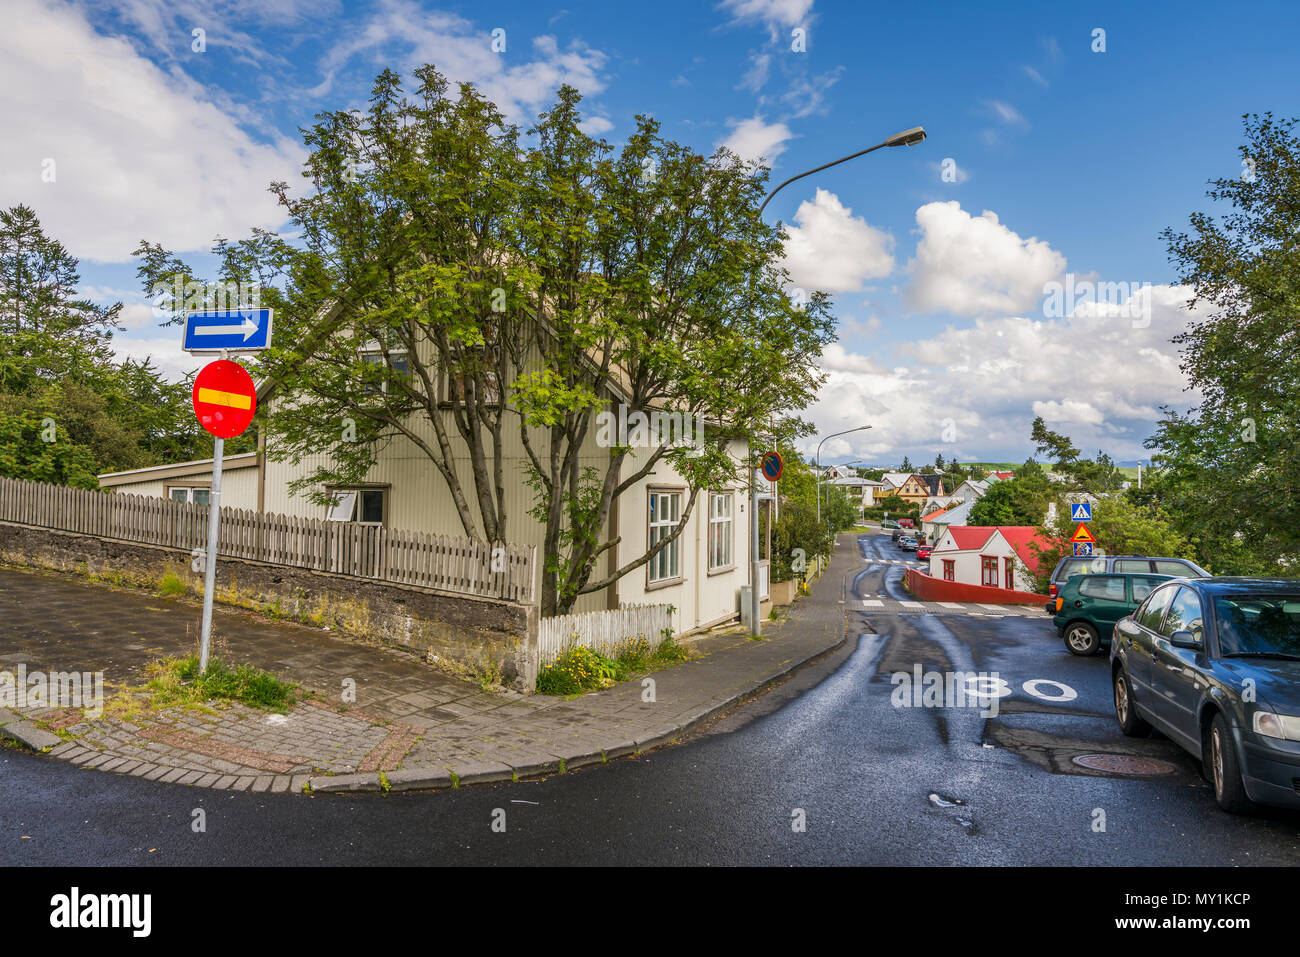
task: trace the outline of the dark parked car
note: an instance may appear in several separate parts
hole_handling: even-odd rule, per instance
[[[1200,760],[1221,807],[1234,813],[1248,810],[1254,802],[1300,807],[1300,580],[1249,578],[1177,579],[1158,586],[1131,616],[1118,621],[1110,653],[1116,717],[1124,734],[1138,737],[1154,726]]]
[[[1141,574],[1146,573],[1176,577],[1200,578],[1209,577],[1210,573],[1186,559],[1162,557],[1101,555],[1092,557],[1063,557],[1052,573],[1049,584],[1049,595],[1052,600],[1044,604],[1044,610],[1049,614],[1056,614],[1055,600],[1061,587],[1073,576],[1091,574]]]
[[[891,542],[897,543],[900,539],[908,534],[906,531],[900,528],[896,528],[891,535]]]
[[[1170,576],[1106,574],[1074,576],[1065,583],[1056,597],[1054,623],[1069,652],[1081,656],[1094,655],[1105,645],[1109,645],[1116,622],[1132,613],[1157,585],[1168,580]]]
[[[899,523],[895,521],[886,519],[881,522],[881,529],[896,529],[900,528]]]

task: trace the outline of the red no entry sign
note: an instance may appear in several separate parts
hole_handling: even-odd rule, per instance
[[[256,389],[252,378],[242,366],[229,360],[217,360],[204,367],[196,377],[193,386],[193,407],[202,427],[217,438],[232,438],[243,433],[251,422],[256,410]]]

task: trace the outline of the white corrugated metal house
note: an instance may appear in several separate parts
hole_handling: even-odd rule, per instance
[[[585,612],[646,603],[674,605],[677,632],[686,633],[738,618],[740,587],[749,584],[749,516],[746,484],[700,490],[690,517],[683,519],[690,492],[686,481],[662,459],[654,470],[614,500],[605,531],[606,540],[622,538],[599,559],[592,580],[601,581],[685,521],[683,534],[646,564],[628,573],[607,588],[581,596],[572,611]],[[311,473],[325,455],[310,456],[297,464],[272,460],[259,436],[259,451],[225,459],[221,506],[298,517],[379,524],[398,529],[460,537],[465,533],[444,478],[411,438],[399,435],[383,447],[363,481],[346,488],[329,488],[335,503],[327,507],[290,493],[290,482]],[[100,485],[116,492],[205,502],[210,483],[211,459],[100,476]],[[517,428],[502,429],[508,543],[543,547],[544,526],[528,515],[535,496],[526,481],[528,458]],[[601,467],[608,459],[608,449],[597,445],[598,429],[591,429],[579,459]],[[469,451],[457,429],[447,428],[464,477],[471,474]],[[767,541],[762,541],[759,577],[759,596],[768,598]],[[427,417],[412,419],[412,429],[423,441],[434,442],[435,431]],[[623,464],[623,475],[633,474],[648,451],[634,448]],[[258,388],[260,406],[276,402],[273,383],[263,382]],[[761,511],[774,507],[770,484],[760,481]],[[748,456],[744,442],[732,442],[731,455],[739,462]],[[611,381],[608,392],[612,410],[619,402],[619,384]],[[451,417],[451,402],[443,401],[441,415]],[[534,448],[545,447],[538,432]],[[538,570],[546,557],[539,554]]]

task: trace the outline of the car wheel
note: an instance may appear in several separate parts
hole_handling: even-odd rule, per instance
[[[1208,734],[1208,746],[1211,777],[1217,802],[1222,809],[1231,813],[1244,813],[1253,809],[1253,803],[1246,794],[1236,751],[1227,723],[1222,714],[1216,714]]]
[[[1073,655],[1088,656],[1096,654],[1100,649],[1101,643],[1096,629],[1091,625],[1085,622],[1073,622],[1067,626],[1064,636],[1066,647]]]
[[[1129,680],[1122,666],[1115,670],[1113,682],[1115,711],[1118,723],[1123,734],[1130,737],[1145,737],[1151,732],[1151,726],[1138,715],[1134,704]]]

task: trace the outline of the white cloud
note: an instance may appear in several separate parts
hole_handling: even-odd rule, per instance
[[[767,83],[771,61],[771,55],[767,53],[750,55],[751,67],[742,78],[739,88],[746,89],[756,94]]]
[[[831,293],[860,290],[865,280],[889,275],[894,267],[893,236],[870,225],[863,218],[853,217],[851,209],[843,205],[835,194],[818,188],[813,201],[803,201],[794,215],[795,226],[786,226],[786,265],[795,283],[809,291],[818,290]]]
[[[129,358],[139,361],[150,359],[163,378],[172,381],[178,381],[203,366],[211,357],[194,357],[181,350],[181,334],[178,330],[168,335],[140,337],[115,336],[112,341],[113,350],[119,361]]]
[[[1022,459],[1032,452],[1028,426],[1037,414],[1071,437],[1086,456],[1100,448],[1123,460],[1146,457],[1141,442],[1153,432],[1160,404],[1183,407],[1193,404],[1171,337],[1184,329],[1189,317],[1185,304],[1191,291],[1184,287],[1153,286],[1149,324],[1114,314],[1077,315],[1051,321],[1020,316],[981,320],[902,347],[909,365],[886,370],[872,357],[828,348],[823,363],[829,378],[810,414],[821,436],[866,423],[874,429],[848,438],[853,456],[895,463],[908,453],[914,461],[931,460],[936,453],[966,459]],[[949,419],[956,434],[955,443],[942,440]]]
[[[75,256],[91,261],[124,262],[143,237],[178,251],[208,249],[215,235],[243,236],[254,226],[276,229],[286,218],[266,188],[272,180],[294,180],[304,154],[299,145],[281,137],[271,144],[255,142],[232,114],[178,70],[166,73],[137,54],[125,39],[98,35],[74,8],[31,0],[7,0],[4,31],[0,31],[0,112],[5,118],[5,135],[0,140],[0,206],[24,202],[35,209],[47,232],[64,243]],[[41,180],[45,161],[54,161],[54,183]]]
[[[814,4],[814,0],[724,0],[719,6],[731,14],[733,23],[756,23],[766,26],[774,36],[778,29],[788,30],[794,27],[806,24]]]
[[[408,70],[430,62],[452,82],[471,82],[512,121],[532,120],[539,108],[551,102],[558,87],[568,83],[588,95],[598,94],[606,88],[600,72],[606,60],[605,54],[576,41],[563,50],[553,35],[529,37],[526,33],[505,28],[505,52],[492,50],[492,25],[483,28],[453,13],[424,10],[408,0],[381,0],[375,13],[364,20],[328,54],[321,65],[327,77],[316,92],[328,90],[336,73],[355,57],[367,59],[376,72],[393,61],[395,48],[403,49],[400,59]]]
[[[1000,223],[996,214],[986,210],[977,218],[963,211],[957,201],[928,203],[917,210],[916,219],[922,234],[914,259],[908,264],[912,279],[905,292],[909,306],[916,312],[944,311],[963,316],[1011,314],[1028,311],[1042,295],[1043,285],[1061,275],[1066,265],[1065,257],[1034,237],[1024,239]]]
[[[986,100],[985,105],[994,116],[1004,123],[1011,125],[1026,125],[1027,122],[1021,113],[1011,104],[998,100]]]
[[[793,137],[793,133],[785,123],[767,123],[759,114],[744,120],[728,119],[727,124],[731,132],[719,145],[728,149],[747,161],[760,161],[770,166],[785,149],[785,142]]]
[[[1048,82],[1039,71],[1030,66],[1026,65],[1022,67],[1027,76],[1036,83],[1045,88],[1049,86]]]

